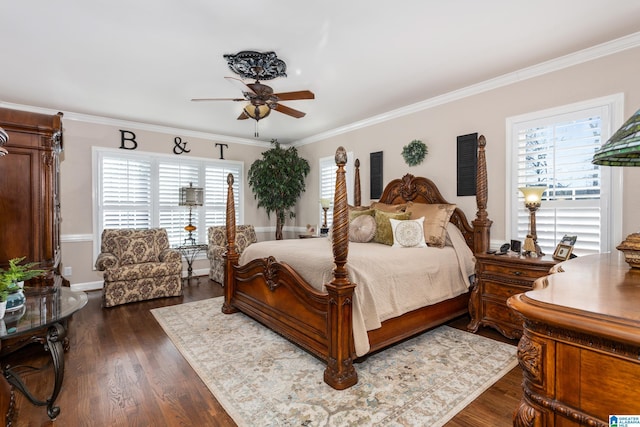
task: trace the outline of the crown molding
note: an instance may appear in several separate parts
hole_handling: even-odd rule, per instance
[[[428,109],[519,82],[594,60],[640,46],[640,31],[632,34],[544,62],[479,83],[403,107],[360,121],[295,141],[291,145],[300,146],[316,142],[346,133]]]
[[[270,142],[260,141],[223,135],[158,125],[113,118],[91,115],[67,111],[63,111],[65,121],[70,120],[94,124],[161,133],[174,135],[178,134],[185,137],[199,138],[219,142],[258,146],[262,147],[269,146]],[[8,108],[45,114],[56,114],[59,110],[45,108],[41,107],[10,103],[0,101],[0,106]]]
[[[434,97],[403,107],[337,128],[301,139],[285,145],[300,146],[316,142],[346,133],[418,112],[512,84],[594,60],[640,46],[640,31],[626,36],[563,56],[529,67]],[[75,120],[95,124],[107,125],[170,134],[178,134],[188,137],[199,138],[221,142],[265,147],[271,143],[249,139],[151,124],[119,119],[63,111],[65,120]],[[60,110],[4,102],[0,101],[0,106],[45,114],[55,114]]]

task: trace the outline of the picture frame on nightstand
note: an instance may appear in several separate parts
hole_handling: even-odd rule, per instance
[[[559,243],[561,244],[558,244],[554,253],[553,256],[554,259],[563,261],[569,259],[574,246],[565,244]]]

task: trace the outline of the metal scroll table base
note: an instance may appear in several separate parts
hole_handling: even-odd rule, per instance
[[[15,403],[14,392],[14,388],[21,392],[32,404],[39,406],[46,406],[48,415],[51,420],[56,419],[60,412],[59,406],[55,406],[55,402],[61,389],[62,383],[64,376],[64,343],[66,335],[66,328],[60,323],[56,323],[51,325],[48,329],[45,341],[41,338],[34,338],[32,342],[43,342],[45,351],[48,351],[51,357],[54,371],[54,385],[52,393],[50,397],[43,401],[38,399],[30,392],[20,376],[20,371],[33,370],[40,370],[45,368],[40,368],[28,366],[17,366],[13,367],[8,364],[4,369],[4,375],[6,379],[12,387],[11,406],[9,413],[13,413],[13,406]]]

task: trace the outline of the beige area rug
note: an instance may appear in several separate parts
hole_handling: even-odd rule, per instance
[[[343,391],[336,391],[323,382],[324,364],[313,356],[243,314],[221,314],[222,297],[155,309],[151,312],[184,357],[239,426],[441,426],[516,365],[516,347],[449,327],[443,326],[371,356],[356,366],[359,377],[358,385]]]

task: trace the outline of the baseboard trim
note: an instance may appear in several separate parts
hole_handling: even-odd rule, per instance
[[[71,283],[70,287],[72,291],[86,291],[99,290],[103,288],[104,281],[96,281],[94,282],[88,282],[72,284]]]

